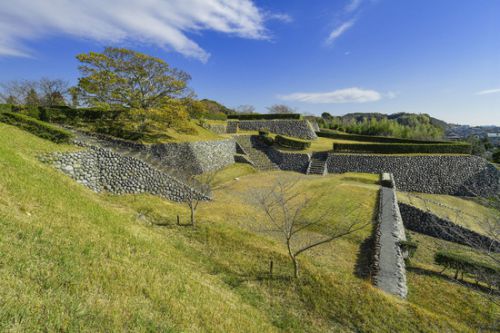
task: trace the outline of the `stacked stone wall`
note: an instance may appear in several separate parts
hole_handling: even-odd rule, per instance
[[[500,252],[500,243],[486,236],[461,226],[446,219],[440,218],[433,214],[422,210],[416,207],[403,203],[399,203],[399,206],[405,227],[410,230],[437,238],[489,251]]]
[[[476,156],[439,155],[405,156],[360,155],[334,154],[330,153],[327,162],[328,173],[362,172],[369,173],[377,173],[388,172],[393,174],[399,189],[403,191],[444,194],[463,196],[483,196],[487,197],[500,195],[500,171],[484,159]]]
[[[39,157],[43,162],[48,163],[82,184],[97,192],[105,191],[116,194],[130,194],[147,193],[165,198],[174,201],[184,201],[192,195],[199,199],[208,200],[209,198],[187,185],[144,162],[135,158],[122,156],[109,150],[98,147],[90,147],[86,150],[68,153],[56,153]]]
[[[238,127],[240,130],[253,131],[257,131],[261,129],[266,128],[272,133],[295,137],[308,140],[313,140],[318,138],[310,123],[306,120],[239,120],[238,123]]]

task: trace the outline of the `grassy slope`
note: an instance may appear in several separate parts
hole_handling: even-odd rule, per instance
[[[499,212],[493,209],[481,205],[471,200],[448,195],[431,194],[421,193],[412,193],[398,192],[398,199],[400,202],[407,203],[426,211],[428,210],[437,216],[447,219],[453,222],[480,233],[488,234],[491,231],[487,229],[495,219],[499,220]]]
[[[203,204],[200,209],[200,227],[195,229],[175,226],[157,227],[154,223],[173,223],[176,214],[180,214],[183,222],[187,217],[186,207],[149,196],[116,196],[95,194],[35,160],[38,152],[67,149],[31,136],[11,127],[0,124],[0,254],[0,331],[56,331],[243,331],[378,331],[474,331],[473,325],[491,323],[493,308],[468,289],[445,280],[418,275],[409,275],[410,290],[432,290],[432,296],[416,292],[410,296],[410,302],[399,301],[374,289],[367,280],[356,277],[353,273],[362,262],[357,255],[371,231],[367,230],[318,249],[303,258],[303,283],[297,284],[287,278],[290,270],[284,250],[273,234],[262,232],[262,220],[248,200],[247,189],[267,186],[281,172],[243,176],[252,171],[236,165],[220,177],[215,202]],[[317,204],[334,210],[333,221],[352,205],[365,206],[355,218],[370,220],[376,197],[375,176],[350,174],[341,176],[311,177],[303,180],[305,194],[323,190],[332,193]],[[265,274],[270,256],[274,259],[277,278],[269,280]],[[441,310],[435,303],[453,305],[454,312]]]

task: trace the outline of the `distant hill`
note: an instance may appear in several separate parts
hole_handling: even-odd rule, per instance
[[[400,113],[389,114],[377,113],[349,113],[339,117],[347,121],[353,119],[357,122],[361,122],[364,119],[369,119],[374,118],[380,120],[385,118],[391,120],[395,120],[402,125],[411,126],[412,122],[411,118],[422,116],[427,116],[430,120],[430,124],[441,128],[444,130],[448,128],[449,124],[442,120],[432,117],[427,114],[421,114],[400,112]]]

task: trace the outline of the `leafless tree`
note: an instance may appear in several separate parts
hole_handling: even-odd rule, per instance
[[[13,80],[13,81],[4,82],[0,84],[1,91],[0,98],[5,102],[10,102],[10,104],[24,104],[28,95],[30,91],[34,90],[36,91],[38,87],[35,81],[22,80],[22,81]]]
[[[251,105],[240,105],[234,110],[238,113],[247,114],[251,114],[255,113],[255,107]]]
[[[196,226],[196,215],[197,209],[200,203],[204,201],[210,200],[212,193],[212,189],[214,180],[217,173],[215,172],[209,172],[199,175],[195,175],[189,176],[182,181],[192,189],[187,194],[185,198],[185,202],[188,206],[190,210],[190,226]]]
[[[284,104],[275,104],[267,108],[269,113],[286,114],[296,113],[297,111],[296,109],[291,107]]]
[[[65,105],[65,99],[68,93],[68,89],[69,85],[68,82],[61,79],[51,79],[44,77],[38,83],[39,88],[42,99],[44,106]]]
[[[361,221],[351,216],[358,208],[354,207],[343,217],[343,221],[338,223],[332,223],[331,216],[336,213],[329,209],[320,212],[313,218],[303,212],[313,201],[321,198],[321,196],[309,197],[303,195],[298,187],[299,178],[285,176],[278,178],[273,186],[267,190],[257,191],[253,193],[253,197],[258,207],[264,212],[270,227],[270,231],[278,232],[284,243],[287,249],[288,255],[293,266],[295,278],[299,278],[299,263],[298,258],[301,254],[318,246],[329,243],[335,240],[365,228],[371,222]],[[300,236],[309,232],[317,232],[308,236],[306,242]]]

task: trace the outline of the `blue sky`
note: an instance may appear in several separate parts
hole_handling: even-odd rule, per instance
[[[254,105],[261,112],[270,104],[285,103],[303,112],[318,114],[325,111],[337,115],[352,112],[408,112],[427,113],[450,122],[480,125],[491,124],[500,125],[500,0],[289,0],[266,1],[236,0],[23,0],[11,1],[3,0],[0,9],[0,80],[23,79],[36,79],[42,76],[64,78],[74,84],[78,76],[76,53],[98,51],[107,45],[128,47],[163,58],[172,65],[191,73],[191,86],[201,98],[211,98],[231,107],[246,104]]]

